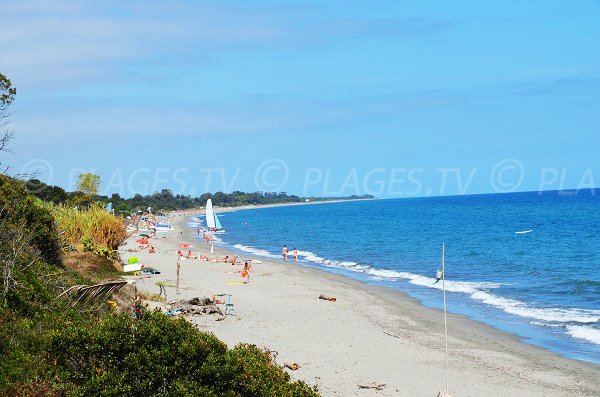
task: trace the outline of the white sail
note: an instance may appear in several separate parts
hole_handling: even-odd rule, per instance
[[[219,230],[222,229],[222,226],[216,213],[214,213],[215,223],[215,228]]]
[[[207,228],[210,230],[215,228],[215,219],[212,204],[212,200],[210,199],[209,198],[206,204],[206,220]]]

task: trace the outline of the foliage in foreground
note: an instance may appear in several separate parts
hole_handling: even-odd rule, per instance
[[[55,230],[53,212],[34,198],[26,194],[22,183],[0,175],[0,258],[2,262],[0,308],[0,395],[21,396],[164,396],[317,396],[316,390],[301,382],[291,382],[289,375],[273,363],[269,355],[253,345],[240,345],[230,350],[213,335],[199,331],[182,319],[174,320],[158,312],[146,312],[137,320],[127,312],[119,314],[106,310],[94,313],[60,306],[55,298],[67,286],[88,282],[63,264]]]
[[[0,174],[0,263],[1,267],[0,280],[0,309],[8,309],[22,314],[33,313],[40,310],[43,305],[49,303],[60,288],[68,283],[69,274],[62,271],[62,265],[60,259],[59,242],[54,231],[54,222],[52,217],[35,198],[27,195],[22,184]]]
[[[166,396],[318,396],[316,390],[301,382],[291,382],[288,373],[273,363],[269,354],[252,345],[240,344],[231,350],[213,335],[199,331],[184,319],[174,320],[158,312],[146,312],[141,319],[135,319],[127,313],[105,313],[97,317],[72,312],[65,316],[39,315],[34,321],[22,319],[12,325],[0,321],[1,343],[3,349],[6,341],[12,345],[10,350],[4,350],[5,358],[0,364],[0,394],[18,395],[24,391],[34,391],[49,390],[57,395],[78,396]]]
[[[58,377],[69,387],[65,390],[71,395],[126,395],[137,396],[160,395],[270,396],[314,396],[315,392],[303,383],[290,383],[289,375],[273,364],[266,354],[254,346],[240,345],[233,349],[229,349],[213,335],[198,331],[185,320],[172,320],[158,312],[147,312],[139,321],[126,314],[104,316],[94,325],[88,323],[70,327],[54,332],[49,339],[49,356],[55,359]]]

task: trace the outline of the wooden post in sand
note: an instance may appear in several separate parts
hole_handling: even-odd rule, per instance
[[[177,263],[177,267],[176,286],[176,294],[179,294],[179,282],[180,276],[179,278],[180,272],[180,262],[178,259]]]

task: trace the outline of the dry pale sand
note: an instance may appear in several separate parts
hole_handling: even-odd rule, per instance
[[[281,364],[285,358],[300,363],[300,369],[291,373],[292,377],[318,386],[323,396],[436,396],[445,384],[443,337],[443,317],[441,311],[424,307],[400,292],[368,285],[323,271],[278,261],[267,261],[253,266],[251,282],[245,285],[227,284],[242,281],[238,266],[187,260],[182,262],[180,273],[180,294],[176,295],[174,287],[166,287],[169,300],[209,296],[222,293],[232,293],[237,315],[215,322],[216,316],[197,316],[188,318],[201,329],[212,332],[230,346],[242,342],[255,344],[277,352],[277,362]],[[600,396],[600,366],[567,359],[539,348],[522,343],[516,337],[460,316],[449,315],[449,351],[450,395],[458,396]],[[159,288],[156,283],[161,281],[174,286],[176,281],[176,253],[178,243],[187,242],[194,245],[193,253],[207,253],[204,243],[197,240],[194,232],[185,226],[186,217],[178,216],[175,229],[166,239],[151,239],[158,253],[136,252],[137,246],[131,237],[121,249],[122,259],[137,255],[143,263],[163,272],[137,283],[140,289],[158,293]],[[387,385],[382,390],[362,389],[358,386],[374,383]],[[322,294],[338,298],[336,303],[317,299]],[[232,253],[220,248],[215,248],[220,257]]]

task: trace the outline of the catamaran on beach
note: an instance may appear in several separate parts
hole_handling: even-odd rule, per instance
[[[206,204],[205,211],[206,225],[209,232],[221,234],[225,232],[223,229],[219,219],[216,213],[213,209],[212,200],[208,199]]]

